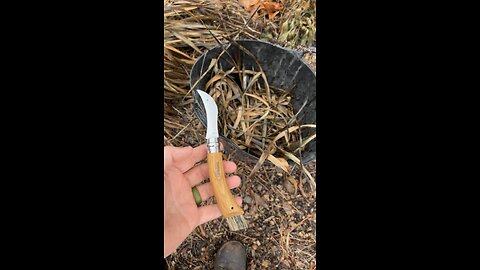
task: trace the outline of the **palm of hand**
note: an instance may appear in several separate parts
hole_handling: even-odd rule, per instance
[[[188,147],[184,148],[164,147],[164,214],[164,258],[172,253],[197,226],[221,216],[220,210],[216,204],[206,206],[198,207],[195,202],[191,189],[209,177],[207,164],[203,164],[194,167],[195,164],[205,159],[207,155],[207,149],[205,144],[196,148]],[[205,200],[212,196],[213,192],[210,183],[205,183],[197,187],[202,199]],[[231,189],[240,185],[240,178],[237,176],[232,176],[226,179]],[[233,173],[236,169],[236,165],[232,162],[224,162],[224,168],[226,173]],[[241,198],[237,197],[237,203],[241,204]]]
[[[164,202],[165,202],[164,206],[165,216],[171,218],[168,220],[164,220],[165,223],[171,223],[170,226],[165,226],[165,228],[173,229],[173,232],[166,231],[168,234],[176,237],[175,242],[181,243],[182,240],[186,238],[191,231],[197,226],[199,219],[198,207],[197,206],[192,195],[191,187],[183,174],[178,169],[174,168],[167,172],[164,175],[165,180],[164,185]]]

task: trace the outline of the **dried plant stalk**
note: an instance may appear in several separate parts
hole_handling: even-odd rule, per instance
[[[306,145],[315,139],[315,135],[302,140],[301,131],[306,128],[316,128],[316,125],[300,125],[295,121],[290,120],[296,118],[291,103],[292,97],[287,91],[270,87],[262,71],[249,70],[238,64],[225,72],[219,64],[215,58],[209,66],[214,65],[209,79],[206,84],[206,90],[217,103],[219,111],[219,128],[224,132],[222,133],[244,150],[260,159],[250,175],[255,173],[265,160],[269,160],[278,167],[289,173],[287,158],[300,165],[299,149],[304,149]],[[238,70],[235,66],[241,66]]]
[[[190,80],[189,75],[196,59],[204,52],[216,46],[220,42],[224,43],[227,38],[246,38],[255,39],[260,36],[259,32],[251,28],[247,23],[249,15],[236,1],[224,0],[209,1],[205,0],[164,0],[164,105],[165,109],[164,118],[172,121],[165,121],[164,132],[169,140],[175,141],[169,134],[175,134],[179,131],[178,126],[171,123],[175,122],[180,125],[180,130],[186,123],[177,108],[184,108],[192,105],[193,99],[189,94],[190,88]]]

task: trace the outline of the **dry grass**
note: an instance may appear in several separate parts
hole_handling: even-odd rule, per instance
[[[288,47],[297,48],[314,46],[316,43],[316,0],[305,0],[301,1],[295,0],[277,0],[276,2],[282,3],[282,10],[272,19],[268,18],[268,16],[258,16],[255,21],[255,28],[260,30],[262,33],[262,39]]]
[[[260,67],[258,71],[252,70],[247,70],[235,56],[229,56],[233,66],[230,70],[223,70],[217,59],[213,59],[209,65],[213,72],[205,87],[207,91],[218,104],[220,128],[223,135],[233,141],[241,149],[259,158],[249,177],[254,175],[267,159],[290,175],[291,168],[287,160],[291,160],[305,170],[305,175],[309,176],[309,183],[315,188],[315,180],[308,171],[306,171],[301,160],[301,154],[306,145],[316,139],[316,134],[312,134],[307,138],[302,138],[301,131],[307,128],[316,128],[316,124],[308,124],[300,125],[297,119],[297,115],[300,111],[294,114],[289,91],[270,87],[265,74]]]
[[[164,5],[164,97],[165,118],[171,121],[165,124],[164,133],[172,135],[175,131],[171,129],[175,123],[183,122],[175,108],[182,108],[192,103],[192,97],[188,94],[190,90],[189,74],[195,60],[203,53],[229,38],[250,38],[254,39],[261,34],[249,26],[247,13],[235,1],[225,0],[208,1],[204,0],[179,1],[165,0]]]
[[[239,5],[235,5],[236,1],[220,0],[211,1],[199,0],[190,0],[188,1],[167,1],[164,10],[164,20],[165,24],[164,33],[164,77],[165,81],[164,85],[165,99],[174,99],[187,94],[189,90],[189,72],[196,58],[207,50],[215,46],[220,42],[224,42],[226,37],[232,38],[236,36],[254,38],[260,34],[247,25],[248,16]]]
[[[305,128],[315,128],[315,125],[298,125],[291,103],[291,97],[288,91],[274,88],[269,86],[263,71],[247,70],[243,68],[233,68],[225,72],[217,63],[211,78],[206,84],[206,89],[219,106],[219,120],[223,135],[234,141],[242,149],[259,158],[263,156],[288,173],[288,164],[285,159],[291,159],[298,162],[299,158],[296,154],[315,138],[315,135],[302,139],[300,131]],[[266,154],[266,149],[272,150]]]
[[[282,15],[279,22],[280,28],[277,42],[294,46],[299,45],[308,47],[314,45],[316,40],[316,0],[296,1],[298,0],[286,0],[284,7],[285,12]]]

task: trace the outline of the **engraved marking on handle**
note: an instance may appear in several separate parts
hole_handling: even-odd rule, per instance
[[[215,175],[216,177],[220,177],[220,170],[219,166],[220,162],[216,162],[215,167]]]

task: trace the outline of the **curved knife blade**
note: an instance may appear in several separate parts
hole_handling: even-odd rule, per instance
[[[212,97],[205,92],[201,90],[197,90],[197,91],[201,98],[204,106],[205,108],[207,120],[207,126],[206,139],[217,138],[219,137],[218,130],[218,125],[217,121],[218,117],[218,109],[216,104]]]

